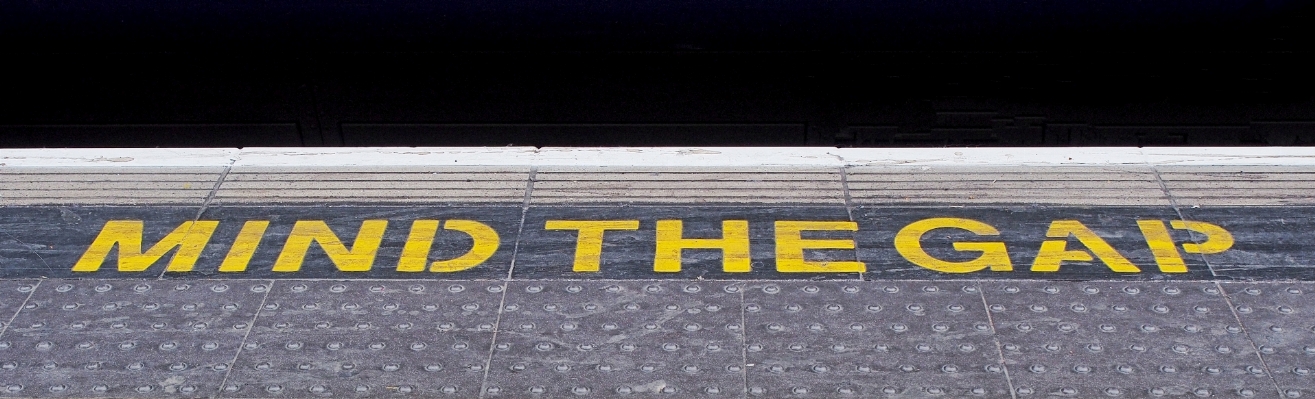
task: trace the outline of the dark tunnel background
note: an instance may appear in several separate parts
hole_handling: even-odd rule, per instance
[[[214,2],[0,0],[0,100],[0,147],[469,146],[842,146],[865,147],[1027,146],[1315,145],[1314,24],[1311,1],[1237,0],[1010,0],[988,1],[948,0],[859,1],[855,0],[647,0],[265,1],[245,0]]]

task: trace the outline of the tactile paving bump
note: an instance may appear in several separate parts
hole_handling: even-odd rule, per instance
[[[1261,354],[1278,385],[1283,397],[1294,398],[1315,396],[1315,302],[1315,283],[1222,283],[1231,300],[1235,310]]]
[[[504,285],[494,281],[311,281],[284,280],[278,281],[262,306],[251,333],[242,347],[232,374],[219,395],[226,397],[371,397],[394,396],[429,397],[449,395],[464,398],[476,397],[485,369]]]
[[[182,282],[103,280],[48,280],[41,283],[0,339],[0,395],[27,397],[210,397],[218,389],[268,287],[268,281],[196,281]]]
[[[508,293],[483,397],[723,397],[743,397],[744,372],[740,282],[546,281],[511,283]]]
[[[932,282],[790,282],[752,284],[745,293],[748,376],[747,381],[749,397],[859,397],[863,398],[906,397],[1009,397],[1008,385],[976,283]]]
[[[1273,383],[1215,283],[1182,282],[1133,284],[1100,282],[1067,283],[1055,282],[986,283],[984,292],[1018,398],[1039,397],[1068,397],[1083,398],[1106,397],[1277,397]]]

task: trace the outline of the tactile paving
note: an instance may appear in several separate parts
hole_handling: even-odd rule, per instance
[[[1014,282],[985,284],[983,290],[1018,397],[1138,397],[1276,397],[1273,384],[1217,285],[1209,282],[1134,283],[1084,282]]]
[[[915,281],[584,281],[282,280],[57,280],[0,282],[0,311],[23,307],[0,335],[0,397],[519,397],[796,397],[800,398],[1041,397],[1309,397],[1315,332],[1303,295],[1315,289],[1311,283],[1223,283],[1229,297],[1211,282]]]
[[[31,295],[38,285],[39,281],[35,280],[0,280],[0,337],[3,337],[3,332],[7,329],[9,321],[19,310],[22,305]]]
[[[202,280],[169,282],[142,280],[46,280],[32,295],[0,340],[0,395],[29,397],[36,396],[80,397],[103,396],[128,397],[209,397],[215,392],[229,369],[235,353],[268,287],[268,281],[208,281]]]
[[[747,329],[748,393],[750,397],[1009,397],[1008,385],[976,283],[934,282],[884,282],[792,282],[752,284],[746,289],[744,310]]]
[[[377,397],[385,395],[475,397],[484,374],[504,284],[496,281],[285,281],[278,281],[266,299],[234,367],[234,371],[222,390],[221,397]]]
[[[1315,304],[1310,303],[1315,293],[1315,284],[1289,282],[1285,283],[1225,283],[1221,284],[1230,297],[1234,310],[1243,323],[1279,387],[1281,395],[1288,398],[1309,397],[1315,394]]]
[[[681,398],[696,397],[742,397],[744,380],[743,336],[740,306],[742,284],[734,282],[547,281],[510,284],[483,397],[625,397],[633,395]]]

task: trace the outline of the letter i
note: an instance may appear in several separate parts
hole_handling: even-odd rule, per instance
[[[269,221],[247,221],[241,229],[224,260],[219,268],[219,272],[245,272],[251,259],[263,238],[264,233],[269,225]]]

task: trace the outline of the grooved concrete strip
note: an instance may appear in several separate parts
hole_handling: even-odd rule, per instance
[[[848,169],[848,189],[854,203],[860,205],[900,204],[989,204],[1124,205],[1168,205],[1169,201],[1150,167],[1086,167],[1072,166],[1050,167],[999,167],[989,166],[967,167],[893,167],[856,167]]]
[[[1162,166],[1157,168],[1167,188],[1181,206],[1234,206],[1241,205],[1262,206],[1315,204],[1315,168],[1305,167],[1259,166]]]
[[[211,192],[223,171],[224,167],[123,167],[115,168],[93,167],[0,167],[0,205],[122,205],[145,204],[201,204]]]
[[[556,167],[538,169],[531,204],[632,203],[692,204],[739,203],[798,203],[843,205],[843,190],[839,168],[736,168],[567,168]]]
[[[0,281],[0,304],[7,310],[24,307],[0,338],[0,397],[233,397],[237,398],[380,397],[626,397],[656,394],[675,397],[786,397],[809,398],[880,397],[1299,397],[1310,393],[1310,308],[1303,299],[1315,286],[1282,282],[1222,284],[1191,282],[1010,281],[946,282],[909,280],[808,282],[724,281],[473,281],[189,280],[50,280]]]
[[[529,167],[473,167],[357,166],[353,167],[234,167],[225,180],[212,204],[324,203],[361,202],[431,203],[518,203],[523,199]]]
[[[778,204],[843,205],[847,193],[855,205],[910,204],[1019,204],[1108,206],[1169,204],[1165,189],[1183,206],[1282,205],[1315,203],[1315,168],[1303,166],[1161,166],[1122,166],[864,166],[847,168],[846,184],[842,184],[841,168],[795,167],[542,167],[537,174],[531,203],[542,205],[581,204]],[[517,203],[524,198],[529,166],[242,166],[234,167],[216,193],[213,204],[302,204],[368,202],[413,203]],[[0,205],[197,204],[205,201],[224,167],[60,167],[0,167]],[[1157,171],[1165,187],[1155,180]]]

